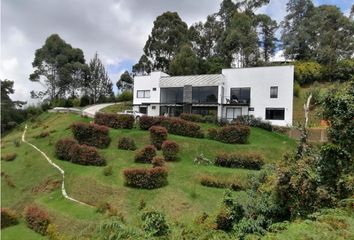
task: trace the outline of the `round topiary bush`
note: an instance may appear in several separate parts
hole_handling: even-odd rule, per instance
[[[152,163],[153,167],[164,167],[166,163],[163,157],[156,156],[152,159]]]
[[[138,152],[136,153],[135,158],[135,162],[142,163],[151,163],[154,156],[155,158],[156,154],[156,148],[152,145],[148,145],[146,146]]]
[[[71,160],[71,155],[70,155],[72,147],[78,144],[78,143],[75,139],[69,138],[63,138],[65,139],[61,139],[56,143],[55,148],[55,154],[58,159],[69,161]]]
[[[150,136],[151,144],[155,146],[156,148],[160,150],[163,142],[166,140],[167,140],[168,133],[166,128],[165,127],[157,126],[153,126],[149,129],[150,133]]]
[[[42,235],[45,235],[46,233],[47,228],[50,222],[49,216],[47,212],[43,210],[36,206],[29,206],[28,208],[27,206],[25,213],[25,217],[26,223],[29,228]]]
[[[134,139],[127,137],[123,137],[118,140],[118,149],[128,150],[132,150],[132,151],[136,150],[137,147],[136,146]]]
[[[105,159],[100,156],[96,148],[91,146],[75,144],[70,150],[71,162],[82,165],[100,166],[104,166],[107,164],[106,163]]]
[[[167,140],[168,141],[164,141],[162,145],[162,149],[163,155],[166,161],[173,161],[177,160],[177,155],[179,151],[179,146],[176,142]]]

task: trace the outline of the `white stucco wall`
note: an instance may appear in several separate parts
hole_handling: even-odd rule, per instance
[[[228,69],[223,69],[222,73],[225,77],[225,97],[230,97],[230,88],[251,87],[251,96],[250,107],[254,107],[254,112],[249,112],[256,117],[260,117],[265,119],[265,108],[285,108],[285,120],[271,120],[271,124],[282,126],[292,126],[293,106],[293,92],[294,70],[294,66],[276,66],[274,67],[260,67],[250,68]],[[270,98],[270,86],[278,86],[278,98]]]

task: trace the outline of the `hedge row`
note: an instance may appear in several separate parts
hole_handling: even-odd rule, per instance
[[[140,163],[151,163],[153,159],[156,155],[156,148],[152,145],[148,145],[146,146],[138,152],[136,153],[135,158],[135,162]]]
[[[179,117],[184,120],[193,122],[210,123],[216,123],[217,121],[217,117],[212,115],[208,115],[202,116],[204,115],[194,114],[182,113]]]
[[[222,153],[221,154],[217,154],[214,164],[218,166],[226,167],[231,168],[241,168],[259,170],[264,165],[264,161],[261,155],[252,153],[244,154],[246,153],[234,153],[230,154]]]
[[[75,138],[80,144],[84,144],[97,147],[100,148],[104,148],[108,147],[109,143],[110,143],[109,130],[106,126],[101,126],[101,125],[79,122],[71,125],[71,127],[73,134]]]
[[[167,140],[168,132],[167,134],[167,129],[163,127],[159,126],[153,126],[149,128],[151,144],[155,146],[158,150],[160,150],[163,142],[166,140]]]
[[[132,129],[135,121],[134,116],[125,114],[104,113],[103,113],[97,113],[95,114],[95,118],[94,120],[96,124],[102,125],[113,128],[117,129],[120,128],[128,129]]]
[[[31,206],[26,209],[25,216],[26,223],[29,228],[42,235],[45,235],[46,233],[47,228],[50,222],[49,216],[47,212],[43,210],[36,206]]]
[[[226,143],[230,143],[234,144],[236,143],[240,144],[244,144],[248,142],[248,140],[250,133],[250,127],[246,125],[234,124],[236,125],[228,125],[221,128],[219,130],[215,129],[209,129],[208,132],[208,138],[214,140],[215,140]]]
[[[168,184],[167,180],[168,172],[166,168],[164,167],[156,167],[148,169],[142,168],[137,168],[125,169],[123,172],[125,179],[125,185],[128,186],[136,188],[151,189],[159,188],[164,186]]]
[[[169,133],[178,135],[191,137],[202,138],[204,137],[204,135],[200,128],[200,126],[194,123],[177,118],[163,117],[157,117],[143,116],[140,118],[139,125],[140,129],[145,130],[147,130],[153,126],[160,126],[165,127],[168,131]]]
[[[218,178],[214,176],[206,175],[204,175],[200,177],[200,184],[204,186],[218,188],[227,188],[237,191],[245,189],[245,185],[240,182],[236,180],[226,180]]]
[[[55,153],[57,157],[58,158],[62,160],[70,161],[77,164],[84,165],[102,166],[106,165],[106,163],[105,159],[100,156],[95,147],[91,147],[86,145],[82,145],[78,144],[78,142],[73,139],[69,138],[65,138],[58,141],[55,146]]]
[[[1,208],[1,229],[11,226],[19,224],[18,223],[18,219],[17,215],[13,210],[6,208]]]

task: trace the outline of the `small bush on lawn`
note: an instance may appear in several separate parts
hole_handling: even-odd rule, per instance
[[[234,143],[244,144],[248,142],[248,140],[250,133],[250,127],[245,125],[230,125],[228,126],[222,127],[218,132],[216,141],[217,140],[225,143],[229,143],[236,144]]]
[[[157,156],[155,156],[152,161],[153,168],[154,167],[164,167],[166,163],[164,159],[164,158]]]
[[[157,211],[149,211],[142,214],[143,228],[146,233],[147,231],[148,236],[163,236],[168,234],[169,232],[169,227],[166,221],[164,213]]]
[[[136,153],[135,158],[135,162],[142,163],[151,163],[152,159],[156,156],[156,148],[152,145],[148,145],[146,146],[138,152]]]
[[[111,166],[106,166],[103,170],[104,177],[105,176],[111,176],[113,173],[113,167]]]
[[[47,228],[50,222],[49,216],[47,212],[43,210],[36,206],[31,206],[26,209],[25,216],[26,223],[29,228],[33,230],[42,235],[45,235],[46,233]]]
[[[200,177],[200,184],[207,187],[222,188],[227,188],[231,189],[235,191],[243,190],[245,187],[242,183],[236,180],[227,180],[218,178],[214,176],[206,175],[204,175]]]
[[[117,129],[121,128],[126,129],[132,129],[135,121],[134,116],[125,114],[105,113],[96,113],[94,123]]]
[[[109,145],[110,141],[109,135],[109,130],[107,127],[95,124],[91,124],[78,122],[79,123],[75,123],[71,126],[73,134],[75,138],[80,144],[84,144],[97,147],[100,148],[105,148]]]
[[[18,223],[18,219],[17,215],[13,210],[6,208],[1,208],[1,229],[14,225],[17,225]]]
[[[258,154],[248,154],[236,153],[230,154],[222,153],[217,155],[215,161],[215,165],[224,167],[233,168],[242,168],[258,170],[264,165],[264,161],[262,157]]]
[[[82,165],[101,166],[107,165],[105,159],[100,156],[96,148],[91,146],[75,144],[70,150],[71,160],[71,162]]]
[[[150,133],[150,138],[151,144],[155,146],[158,150],[160,150],[163,142],[168,139],[167,138],[168,134],[166,128],[159,126],[153,126],[149,129]]]
[[[132,151],[136,150],[137,147],[136,146],[134,139],[127,137],[123,137],[118,140],[118,149],[128,150],[132,150]]]
[[[5,154],[1,156],[1,160],[8,161],[12,161],[16,159],[17,155],[16,153],[8,153],[6,154]]]
[[[136,188],[151,189],[159,188],[164,186],[167,185],[167,180],[168,172],[166,168],[162,167],[157,167],[148,169],[142,168],[137,168],[125,169],[123,173],[125,178],[125,185],[128,186]]]
[[[55,148],[55,154],[58,159],[69,161],[71,160],[71,154],[70,156],[71,151],[70,151],[72,147],[78,144],[78,143],[75,139],[69,138],[63,138],[65,139],[61,139],[56,143]]]
[[[166,161],[173,161],[177,160],[177,155],[179,151],[179,146],[176,142],[167,140],[165,141],[164,141],[162,145],[162,149],[163,155]]]

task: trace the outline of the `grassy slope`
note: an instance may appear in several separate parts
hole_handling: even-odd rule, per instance
[[[75,165],[64,161],[56,160],[54,154],[54,145],[57,140],[65,136],[71,136],[71,130],[67,128],[73,121],[90,121],[90,119],[71,114],[52,114],[46,113],[40,116],[39,122],[29,124],[27,139],[36,145],[66,171],[66,184],[69,195],[97,206],[101,202],[108,201],[123,214],[129,223],[136,225],[140,215],[138,209],[140,200],[144,199],[148,208],[154,208],[161,209],[166,212],[170,221],[190,222],[203,211],[213,214],[220,205],[223,190],[200,186],[197,181],[198,176],[205,173],[217,175],[228,176],[245,180],[247,175],[257,173],[254,171],[222,168],[211,166],[197,166],[192,163],[194,158],[199,152],[212,159],[218,151],[224,151],[228,152],[235,151],[249,152],[249,151],[261,153],[269,163],[278,161],[284,152],[292,150],[296,143],[284,136],[259,129],[252,129],[250,143],[246,145],[231,145],[205,139],[196,139],[172,135],[168,138],[176,141],[181,145],[180,161],[168,164],[169,171],[169,185],[163,188],[154,190],[138,190],[125,187],[123,183],[122,169],[133,166],[150,167],[143,164],[135,164],[133,160],[134,152],[119,150],[116,147],[118,136],[129,136],[134,138],[139,149],[150,142],[148,132],[136,129],[130,130],[110,130],[112,142],[108,149],[100,150],[114,170],[112,176],[103,176],[101,167],[95,167]],[[58,188],[51,191],[45,189],[51,186],[51,182],[60,180],[60,175],[45,160],[39,153],[23,143],[17,148],[13,145],[13,140],[20,140],[21,134],[21,128],[14,131],[3,139],[2,153],[15,152],[19,155],[13,162],[2,162],[2,171],[9,175],[16,188],[10,187],[2,180],[2,203],[4,207],[11,207],[21,212],[26,204],[34,202],[43,206],[49,211],[54,221],[58,226],[60,231],[70,235],[85,232],[85,228],[98,222],[103,216],[95,212],[95,208],[81,206],[63,199]],[[33,138],[41,132],[55,130],[49,137],[41,139]],[[207,128],[208,124],[202,127]]]
[[[108,112],[112,113],[123,112],[124,110],[128,110],[132,109],[132,102],[120,102],[122,103],[118,103],[114,105],[109,106],[100,110],[103,112]]]

